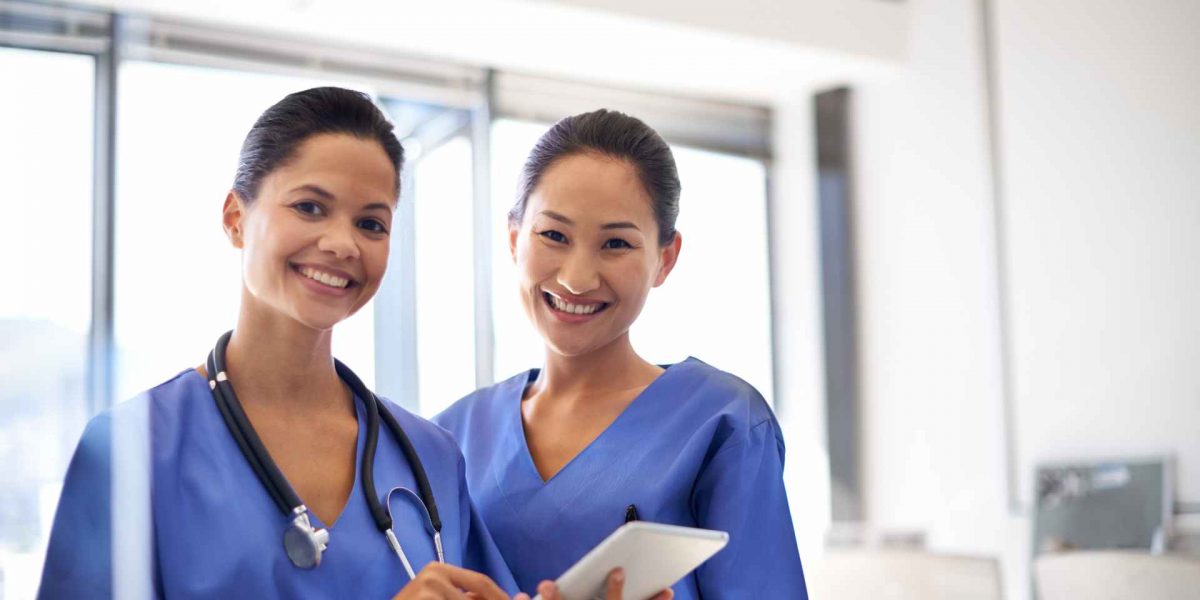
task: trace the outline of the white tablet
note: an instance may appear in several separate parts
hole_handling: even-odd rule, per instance
[[[677,582],[725,546],[728,540],[727,532],[635,521],[620,527],[594,548],[555,581],[564,600],[603,600],[608,574],[615,568],[623,568],[625,573],[623,600],[646,600]],[[533,600],[541,600],[540,594]]]

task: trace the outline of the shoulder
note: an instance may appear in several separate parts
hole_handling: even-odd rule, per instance
[[[115,427],[128,434],[131,427],[142,429],[148,427],[151,413],[159,413],[165,409],[177,409],[197,395],[198,390],[207,391],[207,385],[199,374],[192,369],[187,369],[159,384],[141,392],[131,398],[121,401],[102,411],[90,419],[81,437],[80,450],[90,450],[102,447],[107,448]]]
[[[724,417],[733,421],[740,426],[749,428],[774,420],[773,412],[763,396],[754,386],[733,374],[712,366],[697,358],[691,357],[686,360],[670,367],[669,372],[678,370],[673,376],[677,386],[686,398],[691,409]]]
[[[170,378],[152,387],[138,395],[115,406],[114,410],[134,402],[130,408],[138,403],[144,403],[152,410],[172,409],[179,410],[198,401],[210,403],[212,399],[211,389],[203,376],[192,367],[181,371]]]
[[[100,412],[89,420],[78,442],[68,473],[68,479],[75,481],[108,482],[110,465],[116,462],[121,464],[132,456],[145,454],[142,450],[149,448],[151,431],[161,437],[177,419],[163,419],[161,407],[173,407],[180,404],[179,397],[188,395],[184,390],[187,386],[185,371],[164,382],[116,404]],[[201,384],[203,379],[193,372]]]
[[[709,455],[729,447],[746,444],[773,446],[779,451],[783,452],[783,437],[773,411],[760,392],[751,384],[733,374],[710,365],[697,358],[691,357],[686,360],[671,366],[668,371],[671,375],[672,395],[686,403],[687,411],[696,422],[696,430],[712,437],[707,441]]]
[[[448,408],[433,418],[434,422],[461,437],[466,430],[476,423],[491,423],[503,410],[503,399],[519,393],[529,381],[533,370],[524,371],[498,383],[477,390],[458,400]]]
[[[456,461],[460,460],[461,454],[452,434],[441,426],[414,413],[387,398],[380,397],[381,405],[391,413],[415,447],[420,451],[425,450],[422,454],[423,460],[431,460],[434,455],[439,462],[444,459],[452,458]],[[424,458],[428,454],[431,458]]]

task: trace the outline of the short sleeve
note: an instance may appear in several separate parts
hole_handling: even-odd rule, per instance
[[[89,422],[70,462],[54,519],[38,596],[45,599],[75,597],[111,598],[112,594],[111,467],[111,441],[112,421],[109,414],[102,414]]]
[[[729,437],[703,466],[692,495],[692,507],[700,527],[729,532],[729,544],[696,571],[698,587],[703,598],[807,598],[806,587],[782,476],[784,455],[782,438],[774,418],[767,418],[740,435]]]

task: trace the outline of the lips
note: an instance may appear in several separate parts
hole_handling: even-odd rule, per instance
[[[292,269],[301,276],[332,290],[344,290],[359,285],[352,276],[342,271],[321,266],[307,265],[292,265]]]
[[[583,317],[595,315],[607,309],[610,304],[603,301],[583,299],[576,299],[568,300],[550,292],[542,290],[542,295],[547,305],[550,309],[559,313]]]

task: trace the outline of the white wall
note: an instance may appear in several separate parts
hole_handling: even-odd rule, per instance
[[[1020,547],[1021,529],[1006,518],[1002,386],[995,252],[989,168],[984,63],[979,4],[952,0],[913,0],[907,67],[892,80],[858,82],[855,86],[856,239],[858,268],[866,502],[869,525],[883,531],[924,531],[931,550],[1006,558],[1010,593],[1019,596],[1020,556],[1005,556]]]
[[[757,39],[780,41],[798,47],[830,50],[885,59],[901,58],[906,50],[908,14],[905,2],[873,0],[744,0],[735,3],[724,0],[657,0],[651,3],[640,0],[545,0],[551,3],[592,8],[605,12],[632,15],[661,22],[669,22]]]
[[[1011,270],[1011,302],[1019,466],[1027,474],[1037,460],[1173,453],[1178,456],[1178,499],[1200,503],[1200,271],[1200,26],[1200,1],[1160,0],[1133,4],[1119,0],[1003,0],[998,3],[999,47]],[[1021,480],[1022,498],[1032,498],[1030,477]]]
[[[1005,513],[1001,379],[984,79],[978,4],[952,0],[913,0],[909,61],[904,71],[891,81],[866,81],[855,86],[856,237],[860,299],[861,362],[868,519],[880,529],[926,531],[930,546],[943,551],[993,555],[1008,536],[1001,518]]]
[[[1029,503],[1032,464],[1055,458],[1090,458],[1172,451],[1179,457],[1181,498],[1194,501],[1200,496],[1200,316],[1190,308],[1200,305],[1200,179],[1195,174],[1200,161],[1200,3],[1188,0],[1154,2],[995,0],[1007,241],[1018,464],[1023,502]],[[979,4],[947,0],[913,0],[908,66],[895,80],[858,82],[858,235],[869,517],[876,528],[924,530],[934,550],[986,554],[1005,559],[1008,598],[1027,596],[1029,520],[1007,512],[993,222],[989,200]]]
[[[772,165],[769,215],[772,240],[773,297],[775,325],[776,407],[786,443],[785,479],[802,558],[806,563],[822,554],[824,534],[830,523],[830,483],[825,436],[824,385],[819,249],[816,202],[816,164],[812,96],[805,92],[780,103],[774,115],[775,157]]]

